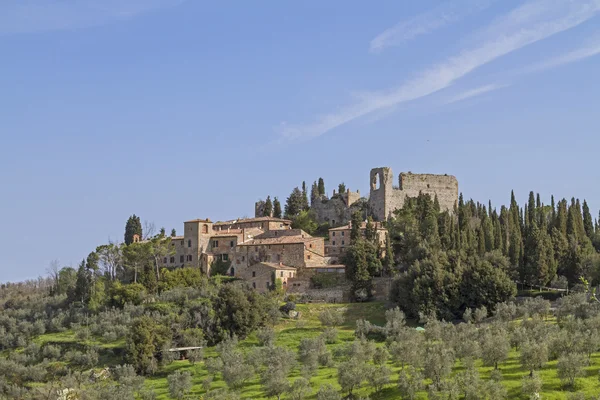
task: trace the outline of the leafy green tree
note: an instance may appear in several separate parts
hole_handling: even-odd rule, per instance
[[[419,370],[412,366],[407,369],[402,369],[399,374],[398,383],[398,387],[400,394],[401,398],[405,400],[413,400],[417,398],[417,393],[423,389],[423,377]]]
[[[575,352],[568,352],[559,357],[557,365],[557,375],[566,387],[574,387],[576,378],[582,376],[583,372],[583,367],[588,363],[585,355]]]
[[[425,353],[423,373],[425,377],[431,379],[434,386],[439,387],[444,379],[451,373],[455,358],[452,349],[447,348],[441,343],[437,343],[430,343]]]
[[[541,369],[548,360],[548,345],[542,342],[538,343],[531,341],[527,341],[522,345],[520,353],[520,358],[522,366],[526,369],[530,371],[530,376],[533,376],[533,371]]]
[[[343,182],[338,185],[338,192],[340,195],[346,193],[347,189],[346,188],[345,182],[344,184]]]
[[[301,377],[296,379],[292,384],[289,389],[289,393],[288,398],[291,400],[303,400],[310,395],[311,391],[310,382],[306,379]]]
[[[184,398],[190,391],[192,387],[191,375],[189,371],[175,371],[175,372],[167,376],[167,380],[169,389],[169,393],[171,397],[180,400]]]
[[[328,327],[334,327],[339,326],[343,323],[344,319],[343,313],[338,310],[333,309],[329,307],[319,313],[319,319],[322,325]]]
[[[264,204],[263,211],[263,216],[270,217],[273,213],[273,204],[271,200],[270,196],[267,196],[266,200]]]
[[[302,210],[293,218],[292,223],[292,228],[297,229],[301,229],[311,235],[315,233],[320,226],[316,220],[316,216],[313,211]]]
[[[317,400],[341,400],[341,397],[337,390],[331,385],[329,384],[324,384],[326,385],[321,385],[318,391],[316,396]]]
[[[361,239],[354,242],[348,247],[343,259],[346,266],[345,272],[347,278],[352,284],[352,289],[353,297],[358,300],[366,300],[372,296],[372,277],[380,274],[382,268],[377,249],[373,243]]]
[[[366,377],[364,372],[366,364],[357,357],[351,357],[350,359],[339,364],[338,369],[338,382],[344,392],[348,392],[348,396],[352,398],[353,391],[361,386]]]
[[[133,241],[136,234],[142,239],[142,226],[140,218],[134,214],[128,218],[125,229],[124,239],[125,245],[130,245]]]
[[[126,344],[128,361],[140,374],[152,374],[157,370],[158,362],[156,356],[166,343],[170,341],[171,335],[167,327],[159,324],[152,318],[148,316],[143,316],[134,320],[128,334]]]
[[[170,236],[172,237],[176,237],[177,236],[176,231],[174,228],[171,230]]]
[[[510,342],[507,333],[502,329],[497,329],[491,330],[491,329],[482,336],[481,341],[482,358],[485,365],[492,366],[496,369],[498,369],[498,364],[507,359],[510,348]]]
[[[220,361],[214,365],[214,369],[219,368],[223,379],[230,388],[235,389],[239,388],[249,379],[254,375],[254,369],[251,365],[247,363],[243,352],[237,348],[237,338],[234,336],[233,338],[229,338],[220,343],[217,347],[219,354]]]

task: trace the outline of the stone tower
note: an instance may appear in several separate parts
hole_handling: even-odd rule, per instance
[[[393,194],[393,173],[390,167],[380,167],[371,169],[370,174],[370,192],[369,203],[370,209],[376,219],[382,221],[386,219],[389,214],[394,210],[390,208],[389,200]]]

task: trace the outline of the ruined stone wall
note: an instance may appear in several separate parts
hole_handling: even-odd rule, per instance
[[[370,211],[375,219],[382,221],[387,219],[396,209],[402,208],[407,197],[417,197],[420,192],[431,195],[433,197],[437,196],[442,210],[453,210],[454,205],[458,200],[458,182],[454,176],[444,175],[401,173],[399,176],[398,187],[394,186],[393,172],[390,167],[372,168],[370,175],[371,188],[369,200],[369,205]]]
[[[437,195],[440,206],[442,210],[453,210],[454,206],[458,200],[458,181],[454,176],[448,175],[418,174],[406,173],[399,174],[399,186],[402,192],[404,192],[406,197],[417,197],[419,193],[428,194],[433,198]]]

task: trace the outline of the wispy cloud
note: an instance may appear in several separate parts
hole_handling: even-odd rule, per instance
[[[83,0],[75,1],[53,0],[20,0],[16,1],[0,1],[0,35],[24,33],[31,33],[47,31],[84,28],[101,25],[119,20],[127,19],[146,12],[179,4],[186,0]]]
[[[568,64],[584,60],[585,59],[600,54],[600,35],[584,46],[561,55],[528,67],[522,70],[521,73],[531,73],[558,67]]]
[[[399,45],[422,35],[428,34],[467,17],[488,7],[495,0],[451,0],[433,9],[401,22],[377,35],[370,43],[370,51],[375,52],[379,52],[388,47]]]
[[[504,88],[510,86],[506,84],[489,84],[483,86],[465,91],[451,98],[444,103],[449,104],[461,101],[478,96],[482,95],[489,92]]]
[[[531,44],[572,28],[594,17],[600,10],[600,0],[577,1],[551,0],[536,0],[527,3],[517,8],[495,22],[486,30],[477,34],[480,39],[480,44],[462,52],[426,70],[419,75],[393,90],[375,92],[364,96],[360,101],[323,116],[313,123],[305,125],[282,125],[281,133],[284,138],[289,139],[309,138],[319,136],[335,128],[372,112],[424,97],[448,87],[456,81],[480,67],[501,57]]]

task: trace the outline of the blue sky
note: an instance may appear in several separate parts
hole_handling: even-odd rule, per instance
[[[367,194],[370,167],[391,166],[396,174],[402,171],[454,174],[466,198],[507,204],[512,188],[522,202],[533,189],[547,202],[550,196],[586,198],[596,216],[600,205],[599,169],[595,164],[600,139],[598,128],[600,96],[600,0],[507,0],[397,1],[207,2],[167,0],[25,0],[0,2],[0,184],[3,192],[0,201],[0,282],[38,277],[55,258],[63,265],[75,265],[100,243],[122,239],[125,220],[134,213],[160,227],[182,229],[182,221],[198,217],[216,220],[252,216],[254,202],[268,194],[285,199],[293,187],[323,177],[329,193],[340,182]]]

